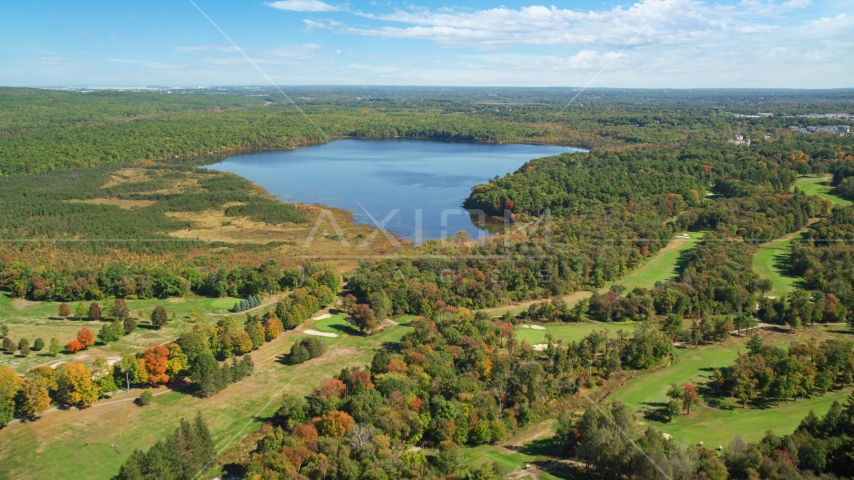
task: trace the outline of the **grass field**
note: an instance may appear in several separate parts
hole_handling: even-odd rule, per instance
[[[506,471],[511,472],[521,469],[528,465],[535,465],[536,458],[547,456],[553,453],[551,438],[557,423],[555,419],[551,419],[534,423],[519,430],[516,434],[497,445],[488,445],[463,449],[463,454],[472,465],[478,466],[488,461],[494,462],[502,466]],[[577,478],[587,478],[570,469],[565,468],[548,472],[537,470],[535,475],[526,476],[521,472],[513,477],[518,479],[529,478],[548,479],[562,479],[569,480]]]
[[[792,242],[801,232],[797,232],[771,242],[761,245],[755,253],[752,266],[754,271],[762,277],[769,279],[772,283],[772,288],[765,295],[775,297],[780,297],[794,290],[798,285],[800,278],[787,273],[789,249]]]
[[[182,392],[172,391],[156,396],[151,407],[140,408],[130,401],[101,402],[85,410],[74,409],[49,413],[34,422],[13,424],[6,427],[0,436],[0,477],[17,478],[108,478],[116,473],[119,467],[135,448],[147,449],[158,440],[167,436],[177,425],[180,418],[191,418],[200,410],[209,423],[218,448],[223,448],[256,429],[276,410],[281,394],[286,391],[304,394],[310,392],[320,381],[338,373],[344,367],[368,365],[376,348],[387,342],[397,342],[410,328],[394,325],[371,337],[343,334],[336,338],[325,338],[330,349],[321,357],[297,366],[286,365],[280,362],[296,338],[307,336],[299,331],[289,331],[252,354],[256,367],[256,374],[208,399],[201,399]],[[300,329],[314,328],[321,329],[341,324],[342,317],[336,316],[320,322],[309,320]],[[117,394],[116,399],[132,399],[139,395],[139,390]],[[120,447],[120,455],[110,448],[114,443]],[[74,458],[87,460],[68,463]]]
[[[650,288],[654,286],[656,282],[668,280],[677,276],[680,263],[685,254],[696,246],[701,240],[704,232],[689,232],[690,240],[675,239],[667,246],[656,253],[654,257],[616,283],[626,287],[626,293],[637,287]]]
[[[175,338],[198,322],[215,323],[239,300],[234,298],[187,297],[162,300],[127,300],[132,316],[143,319],[136,331],[107,346],[97,345],[83,352],[74,355],[62,354],[56,357],[47,356],[44,351],[31,353],[28,357],[6,354],[0,355],[0,365],[6,365],[21,373],[35,366],[73,360],[90,361],[97,356],[116,358],[126,352],[135,352],[155,344],[162,343]],[[9,335],[15,342],[27,337],[31,346],[36,338],[41,338],[48,344],[51,338],[57,338],[62,345],[75,338],[79,328],[88,327],[95,335],[107,321],[71,320],[58,317],[59,302],[34,302],[21,299],[11,299],[6,292],[0,292],[0,324],[9,327]],[[154,329],[146,323],[156,305],[162,305],[170,315],[170,321],[162,329]],[[91,302],[74,302],[69,304],[73,315],[77,303],[83,303],[87,308]],[[264,298],[264,303],[271,305],[278,299]],[[198,320],[190,316],[194,312],[201,316]],[[171,319],[174,311],[178,319]],[[102,300],[98,305],[106,306]]]
[[[708,446],[727,445],[737,434],[747,441],[759,441],[769,428],[779,434],[791,433],[811,408],[818,415],[825,414],[834,400],[843,401],[851,390],[847,389],[808,399],[800,399],[767,409],[754,408],[742,409],[738,407],[731,409],[713,408],[705,404],[694,408],[690,416],[681,416],[673,422],[665,424],[647,419],[642,420],[656,428],[690,444],[702,441]],[[723,346],[709,346],[698,349],[683,349],[677,350],[674,364],[668,368],[634,379],[615,393],[614,397],[623,401],[637,411],[654,408],[666,401],[666,392],[671,383],[684,383],[692,379],[701,384],[707,381],[713,368],[729,365],[735,360],[738,351],[745,351],[742,338]],[[763,333],[766,341],[784,346],[796,339],[805,340],[810,337],[823,338],[840,335],[834,328],[817,327],[797,334],[787,333]],[[723,402],[732,407],[736,402]]]
[[[852,202],[832,194],[828,193],[831,188],[827,183],[830,177],[802,177],[796,180],[795,185],[807,195],[817,195],[823,199],[831,201],[835,205],[847,206],[852,204]]]
[[[514,334],[519,341],[527,340],[529,344],[533,345],[546,343],[545,335],[549,333],[557,339],[562,339],[565,344],[572,342],[577,342],[594,331],[599,331],[608,330],[610,337],[617,337],[617,331],[621,329],[628,331],[630,335],[639,324],[635,323],[622,322],[608,323],[591,322],[585,323],[561,325],[544,325],[544,330],[525,328],[518,324],[514,329]]]

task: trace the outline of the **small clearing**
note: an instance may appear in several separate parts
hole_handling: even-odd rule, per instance
[[[152,205],[157,202],[150,200],[138,200],[114,198],[94,198],[96,199],[80,200],[76,200],[74,199],[65,201],[68,203],[80,203],[96,205],[109,205],[118,207],[122,209],[128,210],[145,207]]]

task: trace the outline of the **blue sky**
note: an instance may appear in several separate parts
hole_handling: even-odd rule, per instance
[[[376,0],[343,2],[331,0],[231,1],[193,0],[276,84],[527,86],[569,86],[659,88],[750,87],[833,88],[854,87],[854,0],[643,0],[633,3],[583,0],[548,3],[535,0],[499,3],[485,0],[469,0],[465,2]],[[267,79],[187,0],[140,2],[90,1],[79,2],[31,1],[6,2],[0,9],[0,85],[40,86],[231,85],[268,84]]]

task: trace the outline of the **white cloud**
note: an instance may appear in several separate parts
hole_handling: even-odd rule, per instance
[[[327,12],[341,10],[341,8],[336,6],[325,3],[319,0],[281,0],[271,3],[267,3],[267,5],[273,8],[281,10],[290,11],[321,12]]]
[[[700,40],[709,41],[719,37],[752,31],[768,31],[774,28],[762,24],[737,21],[730,9],[717,9],[697,0],[642,0],[628,8],[616,7],[610,10],[592,11],[579,11],[541,6],[529,6],[516,9],[501,7],[485,10],[466,10],[442,9],[435,11],[419,8],[382,15],[358,13],[361,17],[386,23],[380,26],[355,28],[340,22],[329,20],[303,20],[309,29],[323,29],[339,33],[394,39],[417,39],[431,41],[443,46],[492,49],[522,46],[572,46],[580,48],[621,48],[626,45],[663,44],[678,44]]]

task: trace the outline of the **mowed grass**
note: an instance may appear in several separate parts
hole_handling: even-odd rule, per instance
[[[566,344],[579,341],[594,331],[608,331],[609,337],[616,337],[619,329],[626,330],[630,336],[639,324],[637,323],[621,322],[607,323],[591,322],[586,323],[559,325],[544,325],[544,330],[521,327],[528,324],[523,324],[517,325],[514,329],[514,334],[519,342],[526,340],[530,344],[534,345],[547,343],[546,338],[546,334],[548,333],[554,336],[556,342],[560,338]]]
[[[690,416],[683,415],[670,423],[662,423],[648,419],[642,420],[660,431],[673,435],[674,439],[691,444],[702,442],[708,447],[726,446],[737,434],[750,443],[760,440],[768,429],[782,435],[791,433],[810,410],[814,410],[817,415],[824,415],[834,400],[843,401],[849,393],[850,388],[807,399],[800,399],[769,408],[755,408],[741,409],[734,400],[722,402],[728,407],[736,407],[731,409],[710,407],[705,404],[693,408]],[[700,384],[707,383],[714,368],[732,365],[739,351],[745,352],[743,338],[729,344],[677,350],[674,363],[668,368],[634,379],[615,393],[614,397],[626,403],[636,411],[654,409],[667,401],[666,393],[671,383],[679,384],[693,380]],[[771,342],[785,346],[796,339],[805,340],[812,335],[835,335],[822,327],[821,331],[808,329],[806,333],[788,334],[770,338]]]
[[[762,245],[757,249],[753,259],[752,267],[754,271],[762,277],[770,280],[772,284],[772,289],[765,293],[767,296],[778,297],[785,295],[795,289],[801,281],[800,277],[790,275],[787,270],[789,251],[792,241],[801,233],[795,233]]]
[[[517,471],[528,465],[536,466],[535,460],[554,454],[551,437],[554,435],[557,422],[553,419],[536,422],[521,429],[512,436],[504,440],[497,445],[485,445],[472,448],[463,448],[462,453],[472,466],[480,466],[489,461],[497,463],[507,472]],[[563,479],[588,478],[566,468],[550,472],[537,471],[535,478],[546,479]],[[531,478],[520,473],[519,479]]]
[[[226,448],[256,429],[276,411],[281,395],[285,392],[307,394],[321,382],[340,372],[341,368],[369,365],[376,348],[387,342],[397,342],[410,328],[394,325],[370,337],[343,334],[335,338],[325,338],[330,349],[321,357],[296,366],[281,363],[296,338],[308,336],[301,332],[290,331],[251,354],[257,367],[255,375],[231,386],[213,397],[206,399],[175,391],[155,396],[152,406],[141,408],[129,401],[98,404],[84,410],[73,409],[49,413],[34,422],[8,425],[0,436],[0,462],[4,476],[11,478],[65,478],[106,479],[117,473],[120,466],[135,449],[146,449],[175,429],[181,418],[193,418],[199,411],[208,420],[218,449]],[[115,397],[132,399],[139,395],[140,389]],[[317,328],[310,319],[303,328]],[[69,464],[69,458],[86,460]],[[116,453],[110,446],[119,445],[120,453]]]
[[[160,300],[128,300],[127,304],[133,317],[142,319],[136,331],[107,346],[97,345],[82,353],[71,355],[63,353],[56,357],[46,355],[46,349],[39,352],[33,352],[27,357],[8,354],[0,354],[0,365],[8,366],[21,373],[36,366],[76,360],[90,361],[97,356],[116,358],[123,353],[136,351],[176,338],[199,322],[215,324],[240,299],[226,298],[189,297]],[[8,336],[16,342],[25,337],[32,346],[36,338],[42,338],[47,346],[52,338],[57,338],[63,346],[76,337],[78,331],[84,327],[89,328],[96,336],[100,328],[110,322],[58,318],[59,302],[36,302],[10,298],[6,292],[0,292],[0,323],[10,328]],[[150,314],[157,305],[163,305],[170,317],[170,321],[162,329],[153,329],[149,323]],[[88,307],[92,301],[68,303],[73,314],[78,303]],[[103,311],[106,307],[106,301],[97,301]],[[271,302],[270,298],[263,298],[264,302]],[[192,314],[197,314],[201,317],[197,319]],[[240,317],[245,314],[233,314]]]
[[[810,177],[803,177],[796,180],[795,185],[807,195],[816,195],[835,204],[833,205],[847,206],[852,204],[852,202],[828,192],[833,188],[828,185],[829,177]]]
[[[638,287],[645,288],[652,288],[656,282],[670,280],[677,276],[680,262],[684,255],[693,248],[702,240],[703,232],[689,232],[690,240],[674,239],[672,244],[662,249],[651,259],[630,273],[622,279],[614,282],[625,287],[626,293]]]

